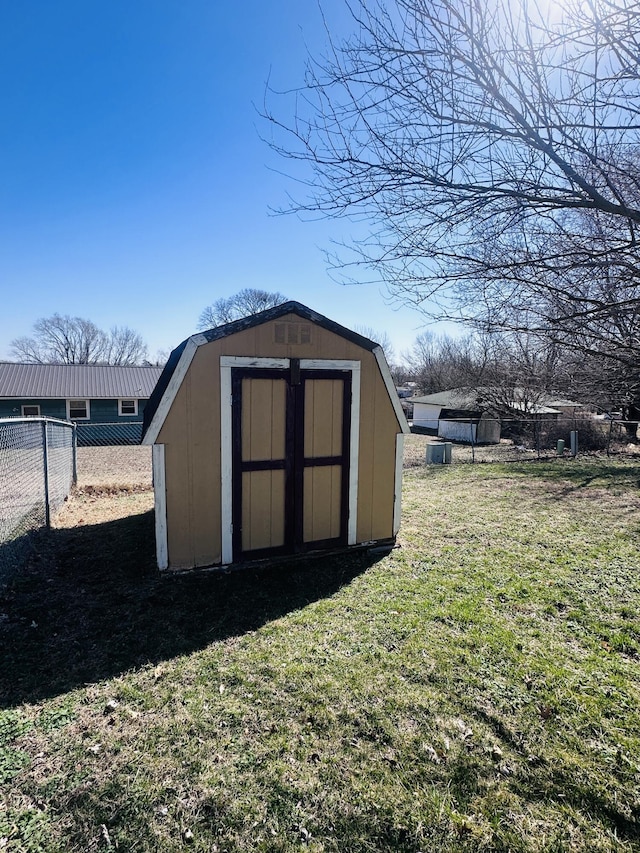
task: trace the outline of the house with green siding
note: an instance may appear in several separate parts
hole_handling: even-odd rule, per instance
[[[160,367],[136,366],[45,364],[28,364],[0,362],[0,418],[45,416],[74,421],[78,428],[78,441],[79,445],[139,443],[144,409],[162,371]]]

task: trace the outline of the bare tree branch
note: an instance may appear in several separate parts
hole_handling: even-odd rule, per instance
[[[345,280],[358,280],[364,267],[371,268],[394,296],[433,317],[459,320],[480,331],[534,336],[579,355],[603,376],[636,375],[640,365],[640,245],[637,236],[640,212],[640,13],[634,0],[561,0],[552,5],[520,0],[354,0],[350,5],[355,34],[341,45],[331,42],[327,58],[309,60],[304,90],[295,93],[295,114],[285,120],[266,107],[274,149],[287,159],[307,194],[292,205],[295,211],[352,217],[370,226],[365,237],[342,247],[333,270]]]
[[[11,341],[11,353],[17,360],[30,363],[87,364],[102,363],[121,365],[141,364],[146,355],[146,347],[140,335],[127,327],[114,327],[109,334],[101,330],[91,321],[84,318],[55,314],[51,317],[38,319],[33,325],[34,335],[21,337]]]
[[[257,289],[247,288],[230,297],[219,299],[204,309],[199,318],[198,329],[209,329],[239,319],[256,314],[269,308],[275,307],[287,301],[287,297],[279,293],[272,293]]]

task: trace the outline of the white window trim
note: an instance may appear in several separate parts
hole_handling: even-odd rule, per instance
[[[138,399],[132,398],[120,398],[118,401],[118,415],[122,417],[138,417]],[[131,412],[124,413],[122,410],[122,406],[123,402],[134,402],[134,412],[130,413]]]
[[[232,408],[231,371],[233,367],[251,367],[261,369],[288,369],[291,361],[286,358],[261,358],[226,356],[220,356],[221,397],[221,483],[222,565],[229,565],[233,560],[232,501]],[[351,372],[352,382],[352,398],[350,435],[349,512],[347,536],[347,545],[357,545],[357,514],[358,468],[360,421],[360,388],[361,362],[356,360],[340,360],[300,359],[300,368],[306,370],[342,370]]]
[[[77,397],[79,398],[71,398],[66,400],[66,406],[67,420],[81,421],[84,420],[90,420],[90,400],[88,399]],[[71,406],[72,401],[80,402],[81,401],[86,404],[86,411],[87,413],[85,417],[75,418],[71,418],[70,412]]]
[[[21,404],[21,417],[41,417],[41,409],[40,404]],[[25,414],[25,408],[36,408],[37,412],[34,416],[33,414],[29,415]]]

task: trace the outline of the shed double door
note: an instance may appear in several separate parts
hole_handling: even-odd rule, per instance
[[[233,560],[240,561],[346,545],[348,524],[351,403],[351,375],[349,371],[300,369],[299,361],[292,359],[290,369],[234,368],[232,372],[232,433],[233,437],[232,524]]]

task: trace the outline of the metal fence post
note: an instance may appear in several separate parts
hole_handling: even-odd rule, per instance
[[[77,484],[77,429],[75,421],[72,426],[72,483],[75,487]]]
[[[574,430],[570,432],[570,437],[571,453],[573,457],[576,457],[578,452],[578,430]]]
[[[50,504],[49,481],[48,450],[48,444],[47,421],[43,419],[42,424],[42,430],[43,434],[42,438],[43,456],[44,493],[45,519],[45,526],[50,529]]]

